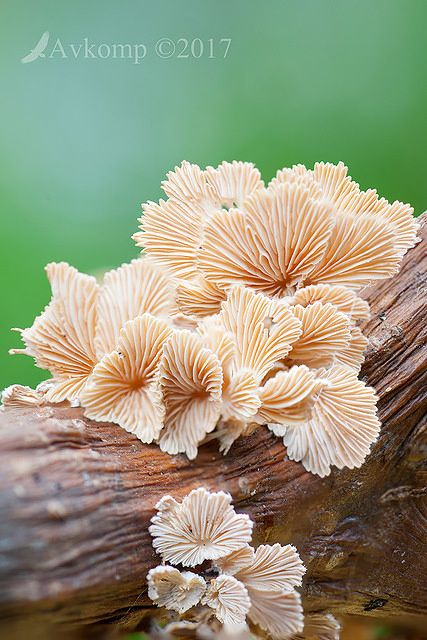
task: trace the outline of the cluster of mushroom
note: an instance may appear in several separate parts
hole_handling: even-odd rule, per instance
[[[162,557],[163,564],[151,569],[147,576],[149,597],[159,606],[178,613],[182,617],[177,621],[173,621],[167,630],[176,634],[179,629],[194,629],[203,624],[215,629],[215,619],[233,636],[247,628],[246,619],[277,640],[290,637],[303,630],[303,615],[300,595],[294,590],[301,582],[305,569],[296,549],[289,545],[261,545],[255,550],[250,546],[253,524],[247,515],[235,513],[229,494],[223,492],[211,493],[200,487],[194,490],[179,503],[170,496],[163,497],[156,506],[157,512],[149,529],[154,539],[153,546]],[[181,571],[165,562],[186,567],[198,567],[198,572]]]
[[[69,401],[81,404],[88,419],[115,422],[145,442],[157,442],[163,451],[195,458],[200,444],[208,438],[217,437],[224,453],[239,436],[250,434],[263,423],[286,444],[288,458],[302,462],[307,470],[322,476],[329,474],[331,466],[360,467],[379,431],[374,391],[357,379],[367,341],[356,323],[369,315],[369,307],[354,291],[374,280],[394,275],[405,251],[415,244],[417,227],[412,208],[399,202],[390,204],[373,190],[362,192],[343,166],[319,163],[310,171],[301,165],[280,171],[266,188],[252,163],[234,162],[203,170],[184,161],[162,185],[169,199],[146,203],[135,240],[147,255],[106,274],[103,285],[65,263],[47,265],[53,299],[31,328],[20,331],[27,348],[11,350],[32,355],[38,366],[52,371],[52,383],[33,396],[31,391],[7,389],[3,404],[15,402],[17,395],[32,403]]]

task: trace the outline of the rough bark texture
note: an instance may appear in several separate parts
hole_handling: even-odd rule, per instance
[[[349,614],[405,617],[420,625],[427,614],[426,474],[426,304],[427,292],[425,243],[420,243],[406,255],[400,274],[363,292],[371,305],[372,316],[363,328],[370,341],[361,377],[379,394],[379,414],[383,424],[380,437],[360,470],[335,470],[324,480],[305,472],[302,465],[288,460],[282,442],[264,428],[237,442],[226,457],[218,453],[216,441],[203,446],[197,459],[190,463],[184,455],[170,457],[154,445],[145,445],[116,425],[92,422],[83,418],[82,410],[63,407],[6,410],[0,415],[0,628],[8,639],[66,637],[70,634],[82,638],[126,628],[133,629],[154,610],[147,597],[146,573],[160,561],[153,551],[148,528],[157,500],[168,492],[178,498],[197,486],[230,491],[238,511],[248,513],[255,523],[255,542],[295,543],[308,569],[302,591],[306,610],[326,609],[338,615]]]

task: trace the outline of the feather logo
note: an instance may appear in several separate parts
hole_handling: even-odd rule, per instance
[[[49,39],[50,33],[47,31],[42,34],[40,39],[36,45],[34,49],[32,49],[28,55],[21,59],[21,63],[25,64],[34,61],[40,57],[45,57],[44,50],[46,49]]]

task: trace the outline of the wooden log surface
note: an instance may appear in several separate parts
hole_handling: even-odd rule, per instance
[[[155,445],[146,445],[117,426],[84,419],[82,409],[59,406],[3,410],[0,417],[0,629],[9,640],[76,637],[112,637],[121,629],[138,628],[155,610],[147,597],[146,574],[160,560],[154,553],[148,528],[157,501],[168,492],[178,499],[196,487],[230,491],[237,511],[248,513],[255,523],[254,543],[293,543],[308,567],[301,593],[306,611],[327,610],[337,615],[350,614],[406,618],[421,626],[427,619],[427,503],[426,337],[427,261],[424,241],[407,253],[399,274],[362,292],[371,305],[371,318],[362,328],[370,340],[361,377],[377,390],[382,431],[365,464],[359,470],[335,470],[323,480],[305,471],[301,464],[288,460],[282,442],[263,427],[249,437],[236,442],[226,457],[219,453],[216,440],[201,447],[198,458],[189,462],[185,455],[168,456]],[[421,235],[426,237],[427,221],[424,217]]]

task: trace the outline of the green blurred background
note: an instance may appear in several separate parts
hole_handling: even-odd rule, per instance
[[[0,388],[15,382],[32,385],[49,376],[25,356],[8,356],[8,348],[20,346],[19,335],[10,333],[10,327],[29,327],[51,297],[43,267],[47,262],[66,260],[81,270],[93,273],[116,266],[138,254],[130,235],[136,230],[141,202],[161,197],[160,183],[167,171],[184,159],[206,166],[234,159],[254,161],[268,181],[278,168],[302,161],[310,166],[317,160],[344,161],[363,188],[376,187],[385,198],[412,202],[418,215],[427,207],[426,159],[427,68],[426,1],[402,0],[286,0],[261,2],[257,0],[171,0],[110,2],[103,0],[69,3],[17,1],[2,4],[0,27],[1,112],[0,125],[2,154],[0,172],[1,224],[1,265]],[[85,36],[92,45],[121,43],[144,44],[148,51],[144,60],[83,58]],[[189,40],[188,58],[176,57],[185,44],[182,40],[171,58],[161,58],[155,51],[155,43],[162,38]],[[24,65],[20,61],[36,44],[44,31],[51,32],[45,57]],[[206,49],[199,59],[192,57],[190,43],[199,38]],[[69,44],[84,44],[76,60],[70,50]],[[49,57],[59,37],[67,58],[58,51]],[[222,39],[232,39],[226,59]],[[192,46],[196,57],[200,52],[199,40]],[[208,58],[212,39],[215,57]]]

